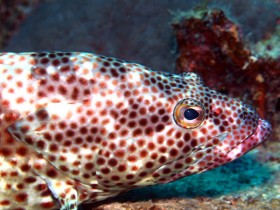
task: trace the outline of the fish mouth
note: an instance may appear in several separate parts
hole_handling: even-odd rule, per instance
[[[266,120],[259,118],[258,120],[258,124],[255,130],[251,135],[246,138],[239,144],[226,154],[226,159],[229,161],[233,160],[245,154],[261,144],[265,142],[268,138],[272,130],[271,124],[266,121]]]
[[[232,144],[232,146],[225,155],[224,160],[225,162],[229,162],[242,156],[253,149],[267,140],[270,134],[272,129],[270,124],[264,119],[260,118],[255,108],[247,104],[243,104],[243,120],[238,128],[232,131],[227,138],[231,140],[228,143]],[[233,145],[232,142],[236,142]]]
[[[220,136],[220,144],[214,148],[215,152],[221,157],[220,161],[220,165],[229,162],[238,158],[242,156],[253,149],[267,140],[270,134],[272,129],[270,123],[263,119],[259,117],[258,113],[252,106],[248,105],[244,105],[243,119],[240,125],[236,128],[224,135]]]

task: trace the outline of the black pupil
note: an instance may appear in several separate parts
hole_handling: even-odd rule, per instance
[[[186,109],[184,113],[184,117],[188,120],[192,120],[197,118],[199,115],[198,111],[194,110],[196,109],[189,108],[187,109]]]

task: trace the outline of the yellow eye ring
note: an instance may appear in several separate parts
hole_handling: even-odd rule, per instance
[[[184,128],[190,129],[198,127],[204,120],[205,114],[205,110],[203,106],[200,102],[193,99],[188,98],[180,101],[176,106],[173,113],[174,121],[175,119],[176,124]]]

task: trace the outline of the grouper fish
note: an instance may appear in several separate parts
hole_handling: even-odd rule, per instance
[[[253,107],[233,98],[228,97],[206,87],[200,77],[194,73],[174,74],[152,70],[141,65],[94,54],[75,52],[32,52],[28,53],[0,53],[0,210],[77,209],[80,204],[93,202],[117,195],[132,188],[171,182],[186,176],[203,172],[232,161],[248,152],[265,141],[271,132],[271,125],[266,121],[261,119]]]

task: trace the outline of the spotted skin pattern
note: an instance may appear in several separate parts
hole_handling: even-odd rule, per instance
[[[270,124],[259,118],[255,110],[251,107],[214,91],[203,85],[202,79],[192,72],[178,75],[154,71],[143,66],[115,59],[88,53],[44,52],[40,53],[4,53],[0,54],[0,169],[0,209],[77,209],[78,204],[101,200],[132,188],[170,182],[185,176],[203,172],[229,162],[241,156],[266,140],[271,130]],[[191,114],[186,114],[187,109]]]

